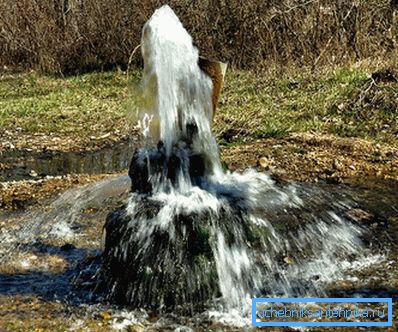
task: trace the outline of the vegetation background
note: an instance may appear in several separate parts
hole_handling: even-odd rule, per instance
[[[0,65],[23,69],[30,68],[53,74],[68,74],[115,67],[126,68],[133,50],[139,43],[142,26],[156,8],[165,3],[170,4],[196,42],[202,54],[210,58],[220,59],[240,69],[260,69],[274,65],[303,65],[315,68],[321,65],[340,64],[372,57],[391,57],[396,52],[398,40],[398,0],[200,0],[174,0],[170,1],[148,0],[1,0],[0,5]],[[133,57],[134,64],[139,65],[139,57]]]
[[[293,179],[310,180],[368,176],[398,180],[398,0],[170,0],[1,0],[0,5],[0,155],[12,155],[16,150],[29,157],[29,151],[79,151],[99,150],[139,137],[128,118],[137,107],[137,85],[140,79],[142,62],[138,48],[142,27],[156,9],[167,2],[180,18],[204,57],[229,63],[225,83],[212,127],[224,157],[234,167],[256,166],[261,157],[265,167],[276,172],[284,171]],[[0,169],[13,168],[12,164],[0,163]]]

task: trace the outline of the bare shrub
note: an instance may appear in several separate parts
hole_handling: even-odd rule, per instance
[[[398,9],[395,0],[205,0],[201,1],[183,0],[166,1],[175,10],[205,56],[222,60],[241,68],[260,68],[272,64],[321,65],[387,55],[396,52],[398,37]],[[118,65],[125,68],[132,50],[139,44],[141,27],[155,9],[165,2],[158,0],[17,0],[2,0],[0,4],[0,65],[25,68],[32,68],[51,73],[68,73],[107,68]]]

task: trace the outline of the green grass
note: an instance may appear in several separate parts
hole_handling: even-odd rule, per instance
[[[56,78],[42,75],[33,72],[21,74],[7,75],[0,78],[0,127],[13,129],[20,128],[19,130],[26,133],[54,133],[62,135],[96,135],[123,129],[126,123],[125,119],[127,110],[126,106],[129,99],[129,84],[124,73],[115,72],[94,73],[64,78]],[[137,73],[134,73],[132,80],[138,81]]]
[[[215,119],[214,130],[221,144],[238,144],[252,139],[276,137],[283,137],[292,132],[306,132],[327,133],[347,137],[358,137],[395,144],[398,138],[398,83],[390,82],[373,84],[369,74],[364,68],[341,68],[316,74],[306,71],[280,74],[276,73],[256,74],[249,72],[230,70],[227,74],[224,88]],[[132,107],[131,86],[139,82],[139,72],[132,72],[128,81],[124,72],[114,72],[94,73],[64,78],[57,78],[40,75],[34,72],[0,76],[0,127],[6,129],[17,129],[25,133],[54,133],[60,135],[98,136],[108,132],[129,132],[128,114]]]
[[[276,74],[256,75],[246,72],[229,72],[226,79],[226,85],[216,119],[215,131],[223,143],[261,138],[282,137],[291,132],[309,132],[326,133],[349,137],[360,137],[377,141],[396,142],[398,137],[398,84],[393,82],[385,83],[371,84],[370,75],[363,69],[354,69],[343,68],[336,70],[326,71],[320,74],[303,73],[283,74],[279,76]]]

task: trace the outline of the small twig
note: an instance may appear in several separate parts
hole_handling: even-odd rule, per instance
[[[137,45],[131,53],[128,61],[127,70],[126,77],[127,75],[127,81],[129,78],[129,72],[131,63],[134,55],[140,47],[142,45],[140,44],[138,45]]]
[[[322,50],[319,55],[314,62],[313,67],[314,68],[316,67],[319,61],[328,49],[335,36],[335,35],[332,34],[332,35],[327,42],[325,46]],[[339,25],[341,28],[350,15],[356,4],[354,3],[351,7],[347,13],[343,18]]]
[[[285,11],[281,12],[285,14],[286,14],[293,10],[303,7],[304,7],[316,1],[319,1],[317,0],[310,0],[306,2],[302,4],[301,4],[291,7],[290,7]]]
[[[271,21],[274,17],[278,17],[284,15],[282,14],[287,14],[294,10],[310,5],[310,4],[315,2],[319,2],[319,0],[310,0],[306,2],[292,7],[288,7],[288,9],[286,10],[274,10],[274,11],[270,16],[266,22],[262,17],[260,17],[260,21],[265,25]]]
[[[358,106],[360,106],[362,102],[366,96],[366,95],[370,90],[373,86],[376,86],[376,83],[374,79],[372,78],[370,78],[371,82],[370,80],[369,86],[365,89],[367,90],[361,90],[359,97],[359,99],[355,104]]]

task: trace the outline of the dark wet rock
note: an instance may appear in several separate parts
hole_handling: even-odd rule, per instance
[[[72,244],[68,243],[65,244],[60,247],[61,251],[70,251],[76,249],[76,246]]]
[[[108,215],[105,227],[105,245],[103,257],[102,274],[110,300],[120,304],[129,304],[134,306],[162,310],[176,308],[184,304],[184,311],[193,310],[193,306],[202,305],[207,301],[220,295],[217,272],[210,239],[213,223],[221,219],[208,210],[188,214],[183,212],[175,213],[171,220],[167,220],[167,227],[161,227],[162,218],[159,214],[164,204],[151,196],[154,185],[168,183],[172,186],[176,185],[180,176],[190,179],[193,184],[200,184],[204,176],[210,172],[206,155],[195,152],[191,147],[196,139],[198,128],[193,124],[187,126],[184,137],[172,147],[172,152],[167,152],[161,140],[153,149],[135,149],[128,172],[131,179],[131,191],[137,194],[135,211],[130,216],[126,206],[122,206]],[[240,223],[239,217],[232,216]],[[235,235],[230,231],[231,238]],[[228,213],[224,210],[221,214]],[[237,216],[241,215],[238,210]]]
[[[240,132],[238,129],[230,128],[228,129],[227,129],[220,134],[220,139],[226,142],[226,143],[230,143],[238,136]]]
[[[398,76],[396,72],[395,74],[395,71],[389,68],[385,69],[382,69],[375,72],[371,74],[372,79],[376,82],[381,82],[385,83],[392,82],[397,83],[398,81]]]
[[[207,158],[204,154],[200,154],[193,152],[187,143],[193,137],[187,137],[186,141],[182,141],[175,145],[170,156],[166,156],[166,152],[163,143],[159,142],[156,147],[148,150],[136,149],[132,158],[129,169],[129,176],[131,179],[131,191],[142,194],[151,194],[153,185],[150,178],[150,174],[155,174],[159,177],[159,181],[166,178],[173,184],[177,182],[179,174],[184,173],[190,177],[193,184],[200,182],[200,178],[209,172],[209,168]],[[195,132],[192,128],[190,136]]]
[[[221,208],[217,213],[207,210],[188,214],[184,212],[176,213],[166,227],[160,227],[159,222],[159,213],[164,205],[149,196],[141,195],[135,200],[137,205],[133,216],[129,214],[124,206],[109,214],[105,226],[106,233],[102,267],[102,275],[108,294],[108,299],[112,302],[120,304],[128,304],[136,307],[152,309],[156,311],[167,311],[190,312],[204,309],[207,302],[220,296],[219,282],[213,245],[216,241],[214,229],[221,229],[225,237],[226,245],[232,245],[244,237],[255,247],[257,242],[261,241],[261,234],[256,233],[242,208],[232,204],[228,209]],[[146,236],[141,232],[147,232]]]
[[[152,219],[158,213],[162,206],[160,203],[145,199],[141,199],[137,215],[133,216],[128,216],[125,209],[121,208],[113,212],[108,216],[105,227],[106,237],[103,259],[103,271],[107,286],[111,291],[109,295],[112,301],[123,304],[131,304],[138,307],[146,307],[158,309],[173,308],[182,303],[187,306],[205,301],[219,296],[218,281],[214,260],[209,241],[210,232],[209,223],[210,217],[206,214],[176,215],[173,220],[175,228],[174,239],[171,239],[167,229],[155,228],[146,243],[142,243],[142,237],[134,236],[140,231],[138,223],[150,223],[156,222]]]

